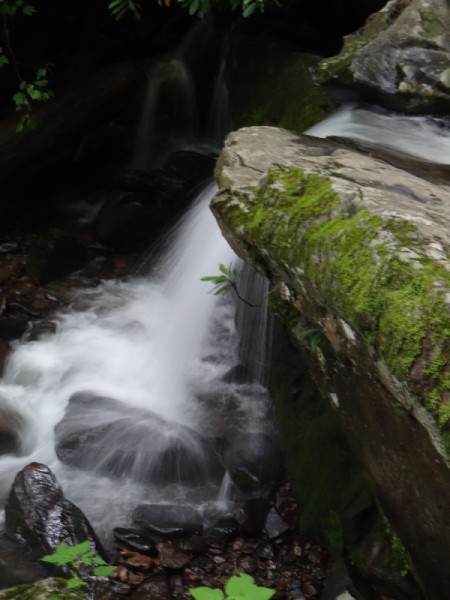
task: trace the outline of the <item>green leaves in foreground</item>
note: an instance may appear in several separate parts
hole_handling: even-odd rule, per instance
[[[91,550],[91,543],[87,540],[79,544],[70,547],[66,542],[61,542],[54,553],[44,556],[41,560],[46,562],[61,565],[68,565],[74,570],[78,571],[81,565],[87,565],[92,567],[91,572],[93,576],[110,576],[114,571],[116,567],[108,565],[99,555],[95,550]],[[72,577],[66,581],[66,589],[73,589],[79,588],[85,584],[82,578],[78,577]],[[58,596],[51,596],[46,600],[60,600]]]
[[[246,574],[241,574],[230,578],[225,587],[225,594],[222,590],[205,587],[200,587],[190,590],[191,595],[197,600],[269,600],[275,593],[275,591],[264,587],[257,586],[253,578]]]
[[[217,295],[225,292],[236,287],[236,282],[241,272],[232,267],[231,263],[228,268],[224,264],[220,264],[219,267],[220,275],[212,276],[206,276],[201,278],[201,281],[214,283],[213,294]]]

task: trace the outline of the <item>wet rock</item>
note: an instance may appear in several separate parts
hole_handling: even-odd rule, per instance
[[[179,179],[187,182],[190,187],[197,185],[212,176],[217,156],[204,154],[190,150],[182,150],[174,152],[169,156],[165,166],[165,170]]]
[[[2,589],[21,584],[29,584],[47,575],[43,563],[38,562],[24,552],[23,546],[1,537],[0,540],[0,589]]]
[[[22,318],[18,318],[0,317],[0,335],[2,339],[6,341],[20,338],[26,330],[30,320]]]
[[[208,545],[215,547],[222,547],[235,538],[239,531],[239,523],[234,517],[224,517],[211,527],[206,530],[204,536]]]
[[[222,381],[226,383],[247,383],[252,380],[252,378],[248,368],[244,365],[239,364],[233,367],[222,377]]]
[[[283,471],[282,457],[281,452],[274,439],[265,434],[257,433],[246,433],[245,435],[239,434],[227,439],[223,460],[225,466],[236,486],[243,492],[250,492],[260,488],[273,485],[279,478]]]
[[[253,498],[246,502],[246,518],[242,524],[240,529],[243,534],[248,535],[256,535],[260,533],[265,524],[267,515],[271,507],[270,501],[266,498]]]
[[[90,256],[88,249],[73,237],[65,236],[61,236],[50,241],[38,242],[31,247],[26,259],[26,267],[29,274],[33,280],[42,284],[46,284],[52,281],[60,279],[69,275],[85,266],[89,260]]]
[[[100,241],[119,247],[131,246],[141,242],[150,240],[159,231],[170,216],[170,212],[156,204],[149,204],[141,194],[115,191],[108,193],[93,223],[95,234]]]
[[[87,393],[77,394],[71,398],[64,417],[55,428],[56,452],[62,462],[76,467],[95,471],[108,476],[120,477],[125,476],[140,482],[175,482],[197,484],[222,480],[223,468],[210,441],[189,428],[163,419],[151,411],[132,407],[110,398],[100,397]]]
[[[265,528],[269,539],[274,539],[280,536],[284,533],[290,529],[289,525],[283,520],[275,508],[271,508],[267,516],[265,524]]]
[[[252,556],[245,556],[239,561],[238,566],[238,570],[244,573],[250,574],[254,574],[258,568],[258,564],[257,560]]]
[[[65,580],[60,578],[46,578],[29,585],[20,585],[0,591],[0,600],[43,600],[51,596],[59,598],[61,600],[86,600],[86,596],[84,592],[80,590],[67,590]]]
[[[133,512],[133,519],[135,523],[142,527],[159,536],[168,538],[187,537],[191,535],[200,533],[203,527],[201,518],[199,514],[192,506],[186,505],[148,505],[139,505]]]
[[[159,553],[159,559],[162,567],[175,570],[185,567],[190,561],[190,557],[185,553],[181,551],[179,545],[173,540],[162,542],[157,544],[157,548]]]
[[[113,532],[115,541],[125,546],[130,549],[147,555],[153,557],[157,555],[155,543],[146,531],[142,530],[126,528],[115,528]]]
[[[145,192],[149,195],[149,199],[152,203],[169,202],[172,204],[179,200],[186,191],[186,186],[184,181],[173,174],[170,175],[163,170],[154,170],[150,171],[127,169],[119,172],[114,178],[115,186],[119,189],[135,192]]]
[[[60,486],[54,475],[47,466],[37,463],[31,463],[18,473],[15,479],[5,507],[5,526],[7,536],[30,547],[35,556],[39,557],[53,552],[62,541],[74,545],[89,539],[92,548],[97,550],[102,555],[103,551],[89,522],[78,507],[66,499]],[[62,567],[63,572],[67,574],[68,568]]]
[[[23,433],[25,426],[25,421],[21,415],[12,410],[0,409],[0,455],[5,454],[12,454],[19,455],[21,450],[21,436]]]
[[[130,600],[146,600],[150,599],[155,600],[171,600],[170,590],[167,579],[164,575],[160,575],[148,579],[139,586],[129,597]]]

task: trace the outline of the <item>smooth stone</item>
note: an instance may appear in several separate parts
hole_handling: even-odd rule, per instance
[[[153,557],[157,557],[157,552],[154,540],[150,537],[146,531],[137,529],[125,528],[115,528],[113,531],[115,541],[134,551]]]
[[[153,505],[139,505],[133,512],[133,521],[141,527],[147,529],[152,533],[162,537],[172,538],[181,537],[188,537],[191,535],[200,533],[203,527],[201,517],[194,508],[188,505]]]

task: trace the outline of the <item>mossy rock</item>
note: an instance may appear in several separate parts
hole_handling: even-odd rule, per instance
[[[231,114],[234,127],[258,125],[274,125],[295,131],[302,132],[325,118],[335,107],[334,102],[314,80],[312,72],[319,59],[312,55],[296,51],[268,38],[257,40],[247,40],[241,43],[239,50],[239,65],[232,81]]]
[[[273,304],[284,304],[279,312],[298,345],[303,349],[309,366],[350,445],[374,483],[377,499],[408,551],[428,597],[438,600],[450,595],[450,575],[445,568],[450,548],[450,528],[446,522],[450,504],[450,461],[448,441],[450,422],[450,287],[449,256],[450,191],[364,155],[330,142],[269,127],[245,128],[229,135],[216,169],[220,190],[211,205],[226,238],[238,254],[271,280]],[[337,510],[328,514],[332,543],[338,548],[344,526],[336,519]],[[319,343],[312,344],[307,332],[316,330]]]
[[[86,600],[85,594],[80,590],[68,590],[66,587],[66,580],[59,578],[48,578],[39,580],[32,584],[21,585],[4,590],[0,590],[0,600],[47,600],[52,596],[57,596],[59,600]]]

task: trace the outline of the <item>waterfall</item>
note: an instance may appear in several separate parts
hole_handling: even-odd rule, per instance
[[[392,150],[401,155],[415,157],[434,163],[450,163],[450,140],[448,119],[443,117],[423,116],[412,116],[389,112],[374,106],[351,104],[345,104],[325,120],[309,129],[306,133],[318,137],[336,136],[358,140],[365,142],[372,147]]]
[[[142,114],[140,119],[132,163],[133,168],[148,169],[161,166],[168,151],[195,135],[197,131],[197,114],[194,84],[189,70],[181,58],[176,57],[170,60],[158,63],[148,72],[148,84]]]

